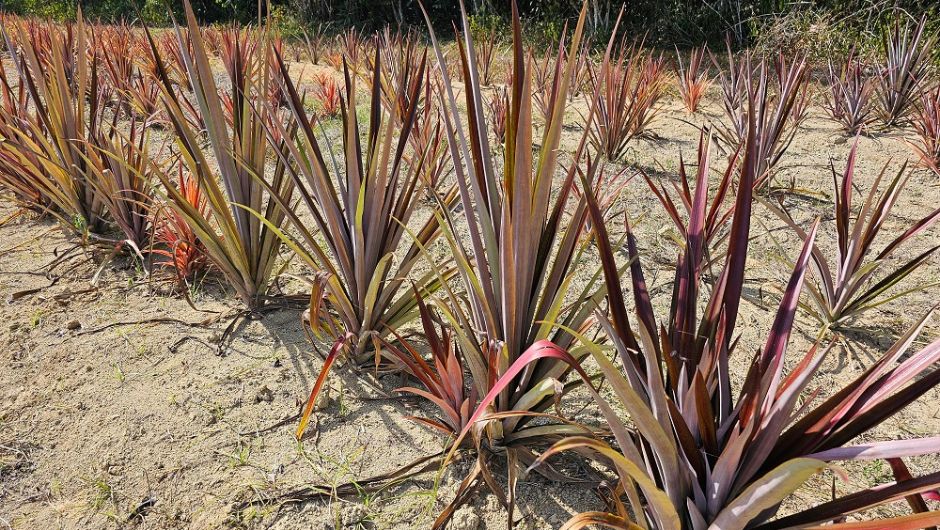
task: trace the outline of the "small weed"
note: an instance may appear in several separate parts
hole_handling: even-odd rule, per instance
[[[91,489],[90,509],[96,513],[104,516],[111,521],[116,521],[120,520],[116,490],[109,482],[104,479],[99,478],[94,480],[90,483]]]
[[[892,473],[884,460],[873,460],[865,463],[861,473],[869,484],[880,484],[892,480]]]
[[[36,329],[40,325],[45,314],[45,310],[41,309],[36,309],[32,314],[30,318],[30,325],[31,329]]]
[[[230,468],[235,468],[244,467],[250,465],[250,459],[253,449],[252,445],[249,443],[247,444],[240,441],[236,443],[234,452],[228,455]]]
[[[114,377],[119,383],[123,384],[127,379],[127,375],[121,367],[117,363],[113,362],[111,364],[113,378]]]

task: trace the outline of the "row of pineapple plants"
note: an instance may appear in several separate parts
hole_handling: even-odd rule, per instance
[[[939,471],[913,478],[901,458],[937,453],[940,437],[855,444],[856,440],[940,383],[940,339],[912,352],[932,308],[857,379],[820,397],[812,382],[835,346],[831,332],[859,319],[863,313],[924,286],[891,290],[932,257],[935,247],[894,268],[890,256],[940,218],[940,208],[915,222],[880,249],[875,240],[911,175],[906,167],[871,186],[860,209],[853,206],[856,147],[841,172],[833,169],[838,254],[831,260],[816,245],[819,223],[803,227],[767,193],[776,167],[804,121],[811,100],[808,65],[801,57],[768,59],[729,53],[726,65],[703,48],[675,61],[680,97],[694,113],[716,72],[725,119],[703,130],[695,166],[680,165],[679,185],[670,190],[647,175],[632,180],[612,165],[636,138],[648,134],[669,86],[667,60],[614,33],[600,58],[592,57],[584,30],[588,1],[579,19],[552,49],[538,57],[523,45],[521,21],[514,10],[511,47],[503,50],[494,35],[477,43],[464,15],[452,46],[444,46],[431,28],[429,45],[414,34],[345,32],[329,45],[322,34],[308,35],[302,46],[288,46],[269,28],[200,28],[187,2],[185,21],[164,32],[78,23],[62,26],[5,16],[3,38],[13,72],[0,78],[0,183],[23,209],[53,217],[88,245],[106,245],[169,269],[184,286],[200,274],[218,274],[249,310],[265,306],[286,254],[296,255],[312,273],[308,322],[314,335],[332,344],[296,427],[302,441],[320,391],[338,360],[410,380],[399,392],[427,399],[440,412],[418,420],[448,440],[439,465],[449,465],[458,451],[475,455],[476,462],[434,525],[440,529],[477,488],[486,487],[512,512],[518,480],[526,471],[565,481],[547,460],[560,451],[574,451],[597,461],[613,479],[606,510],[576,515],[565,528],[813,528],[920,528],[938,524]],[[927,73],[923,22],[915,28],[896,27],[885,39],[886,65],[873,75],[852,56],[830,67],[828,110],[852,135],[869,131],[872,96],[887,127],[911,120],[925,142],[918,148],[924,165],[932,165],[928,135],[936,133],[938,97]],[[739,345],[736,334],[751,240],[752,208],[767,207],[804,241],[764,345]],[[681,234],[668,313],[656,312],[644,278],[644,259],[628,218],[612,238],[613,200],[644,181]],[[780,503],[809,479],[841,461],[889,459],[898,480],[779,516]],[[581,424],[564,415],[565,396],[576,388],[590,393],[606,419],[603,426]],[[801,308],[820,321],[819,341],[788,364],[787,345]],[[846,524],[845,517],[903,499],[913,513],[888,520]],[[297,79],[287,55],[332,64],[337,75],[319,73],[310,92]],[[576,149],[563,155],[560,144],[572,100],[586,102]],[[747,374],[731,374],[730,356],[750,356]],[[711,178],[715,143],[725,152],[717,182]],[[342,135],[335,149],[323,124],[338,121]],[[500,54],[508,55],[509,70],[499,82]],[[173,141],[155,146],[156,131]],[[586,273],[590,279],[576,288],[575,276]],[[436,245],[453,258],[441,261]]]

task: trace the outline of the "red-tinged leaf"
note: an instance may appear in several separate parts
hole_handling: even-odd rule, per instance
[[[886,376],[881,379],[873,392],[868,395],[870,402],[878,402],[902,387],[913,379],[927,375],[925,371],[940,360],[940,340],[935,340],[916,353],[902,360],[903,350],[897,355],[888,355],[883,365],[888,368]],[[932,314],[940,305],[940,304],[934,306],[928,314]],[[892,366],[893,362],[900,362],[898,366]]]
[[[841,523],[803,527],[807,530],[919,530],[940,524],[940,511],[929,512],[870,521],[865,521]]]
[[[458,508],[470,500],[472,495],[476,490],[479,485],[481,476],[484,472],[485,463],[478,457],[473,466],[467,475],[463,479],[458,487],[455,498],[444,508],[435,520],[432,526],[432,530],[444,530]]]
[[[589,377],[577,361],[567,352],[547,340],[541,340],[531,346],[503,373],[484,398],[480,402],[464,428],[459,434],[454,444],[454,448],[458,447],[477,421],[484,415],[500,393],[507,389],[517,375],[529,365],[541,359],[555,359],[566,363],[579,373],[585,381],[590,381]]]
[[[584,512],[576,515],[566,522],[559,530],[579,530],[590,527],[610,528],[616,530],[644,530],[644,528],[637,525],[623,517],[608,513],[602,512]]]
[[[882,424],[885,420],[915,401],[940,384],[940,367],[924,375],[900,391],[870,407],[867,411],[854,417],[844,426],[836,432],[829,435],[822,439],[822,448],[838,447],[848,442],[877,425]],[[795,434],[799,430],[793,430]],[[814,442],[819,443],[817,438]]]
[[[429,427],[440,432],[446,436],[452,436],[455,430],[450,426],[427,418],[410,415],[405,417],[406,418]]]
[[[695,371],[690,389],[690,393],[694,398],[694,404],[697,415],[697,429],[701,437],[701,441],[703,449],[708,454],[717,454],[719,450],[717,437],[715,432],[714,413],[712,409],[710,398],[700,371]]]
[[[907,502],[915,513],[923,513],[929,510],[924,498],[929,498],[932,500],[940,500],[940,496],[936,491],[932,491],[921,494],[914,494],[906,497]],[[888,458],[887,460],[892,469],[895,479],[899,482],[913,479],[913,477],[901,458]]]
[[[940,447],[940,436],[907,440],[898,440],[835,448],[813,454],[807,456],[825,461],[840,460],[857,460],[892,459],[936,453]]]
[[[659,489],[646,472],[629,459],[600,440],[582,437],[571,437],[557,443],[544,452],[529,468],[532,469],[556,454],[565,451],[581,448],[587,448],[599,453],[613,462],[621,476],[622,481],[628,478],[637,483],[650,504],[650,509],[654,515],[659,528],[680,528],[680,518],[666,493]]]
[[[606,282],[608,286],[607,293],[609,308],[616,331],[629,349],[638,352],[640,348],[635,336],[632,331],[622,291],[619,287],[619,274],[608,234],[604,217],[597,203],[591,186],[587,182],[582,181],[583,192],[587,203],[594,229],[597,235],[596,240]],[[636,363],[632,358],[628,361]],[[626,363],[629,359],[623,359]]]
[[[774,399],[778,394],[786,350],[801,292],[802,285],[818,225],[817,221],[812,228],[792,273],[766,343],[756,364],[752,366],[745,381],[745,397],[741,401],[745,405],[740,415],[740,423],[745,424],[757,423],[765,431],[747,451],[751,457],[744,462],[738,472],[736,485],[740,487],[761,468],[767,466],[766,457],[772,453],[780,432],[785,428],[790,419],[788,411],[798,396],[797,391],[791,392],[786,400],[778,401]],[[803,373],[800,382],[805,385],[812,373]]]
[[[335,341],[329,353],[326,358],[303,411],[300,422],[295,435],[298,440],[302,439],[304,432],[308,426],[313,409],[317,398],[326,380],[331,368],[343,350],[348,346],[351,341],[355,341],[355,336],[351,334],[347,334]]]
[[[723,530],[743,530],[765,510],[775,507],[794,491],[800,487],[811,477],[827,467],[822,461],[806,458],[801,458],[786,462],[771,471],[753,483],[738,496],[727,504],[715,518],[710,527]]]
[[[713,198],[706,223],[707,233],[707,240],[711,241],[714,235],[718,232],[718,228],[724,225],[729,218],[733,215],[733,207],[728,207],[722,213],[722,207],[726,197],[731,188],[731,183],[742,146],[740,146],[731,155],[728,159],[726,169],[718,185],[717,192]],[[710,140],[708,149],[710,149]]]
[[[656,320],[640,261],[635,237],[625,212],[624,217],[625,228],[627,233],[627,247],[630,260],[631,281],[633,286],[634,300],[638,317],[641,322],[647,329],[647,335],[655,342],[657,327]],[[658,358],[662,356],[662,350],[656,352]]]
[[[856,135],[851,148],[841,184],[837,188],[839,191],[835,198],[835,215],[837,230],[837,237],[839,252],[843,259],[847,259],[849,255],[849,226],[851,221],[852,201],[854,194],[854,189],[852,185],[855,171],[855,164],[859,139]],[[836,174],[833,170],[833,180]]]
[[[698,322],[697,313],[699,288],[703,262],[709,167],[709,150],[706,144],[703,149],[703,136],[700,136],[699,151],[699,164],[694,195],[689,210],[689,220],[686,231],[686,238],[684,251],[676,268],[675,284],[673,294],[674,298],[672,311],[673,343],[681,357],[691,364],[697,364],[698,360],[691,345],[694,341]]]
[[[940,359],[940,340],[935,341],[917,353],[910,356],[898,366],[894,366],[926,323],[936,306],[919,323],[913,327],[865,374],[857,379],[857,388],[845,401],[842,408],[830,418],[830,430],[840,429],[834,436],[830,434],[826,448],[836,447],[847,442],[856,435],[885,420],[884,414],[893,414],[914,399],[918,392],[925,393],[924,382],[934,380],[940,372],[940,368],[924,374],[923,372]],[[917,376],[921,376],[907,387],[901,388]],[[897,389],[901,389],[892,395],[888,396]]]
[[[703,455],[684,418],[674,402],[670,399],[667,403],[673,426],[676,434],[677,444],[684,452],[685,460],[689,462],[697,476],[705,476],[706,470]]]
[[[901,481],[864,490],[809,508],[798,513],[780,518],[773,521],[756,526],[754,530],[777,530],[796,527],[804,527],[810,525],[834,520],[855,513],[902,499],[909,495],[931,491],[940,487],[940,470],[914,479]]]
[[[781,396],[787,392],[793,384],[798,382],[807,374],[807,370],[812,373],[816,367],[812,361],[816,358],[816,354],[819,346],[819,342],[815,342],[812,347],[808,349],[802,360],[790,371],[779,387],[776,397],[779,400]]]
[[[398,341],[408,353],[403,352],[393,344],[384,339],[377,339],[385,350],[391,355],[395,357],[405,365],[405,370],[421,382],[424,386],[437,392],[442,391],[442,382],[440,379],[440,366],[437,366],[437,372],[424,360],[419,352],[406,340],[396,332],[394,333]]]
[[[656,185],[649,176],[645,172],[641,171],[640,173],[653,193],[659,201],[663,208],[672,220],[678,230],[684,235],[686,231],[686,227],[672,199],[664,189]],[[680,165],[681,171],[684,172],[684,167]]]
[[[776,395],[776,388],[783,365],[784,356],[791,332],[802,289],[803,282],[820,221],[816,221],[813,225],[804,243],[803,248],[794,268],[780,304],[760,358],[759,368],[761,373],[771,370],[774,374],[772,387],[769,389],[770,395]]]
[[[438,406],[443,413],[446,414],[452,425],[457,428],[462,427],[461,423],[461,418],[458,412],[452,405],[440,397],[427,391],[412,387],[402,387],[395,390],[397,392],[410,393],[424,398]],[[448,434],[454,434],[452,432]]]
[[[930,386],[923,386],[925,381],[940,377],[940,369],[929,374],[887,400],[880,400],[872,405],[868,411],[858,415],[858,400],[907,349],[926,324],[931,313],[930,312],[904,334],[880,360],[868,368],[864,373],[814,408],[787,429],[771,456],[772,462],[843,445],[894,413],[924,393]],[[856,415],[845,419],[854,410]]]
[[[761,154],[757,142],[757,132],[753,113],[748,113],[748,122],[743,149],[744,153],[731,227],[727,252],[728,260],[714,288],[712,297],[703,316],[703,326],[713,327],[717,324],[720,313],[724,312],[727,327],[724,331],[727,340],[731,340],[736,322],[744,281],[744,271],[748,250],[753,191],[758,174]],[[749,106],[754,107],[754,95],[749,94]]]
[[[877,300],[881,295],[902,281],[919,267],[926,263],[930,256],[940,248],[940,246],[935,246],[922,253],[889,274],[865,292],[860,294],[847,306],[843,312],[845,314],[857,313],[869,308],[878,306],[885,302],[891,300],[891,298]]]

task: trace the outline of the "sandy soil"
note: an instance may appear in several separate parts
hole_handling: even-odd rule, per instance
[[[79,249],[48,220],[20,217],[0,226],[0,485],[0,528],[313,528],[426,528],[452,495],[467,465],[427,473],[383,491],[339,499],[327,494],[320,500],[271,504],[262,501],[301,487],[337,485],[388,472],[441,450],[441,438],[406,419],[420,404],[390,396],[401,381],[395,376],[379,380],[341,368],[332,379],[329,405],[318,414],[313,435],[298,444],[294,439],[295,416],[322,364],[302,330],[300,307],[286,306],[239,322],[220,349],[219,338],[239,308],[215,279],[205,282],[194,294],[195,310],[161,278],[146,279],[129,261],[107,262],[96,288],[89,283],[106,254]],[[833,236],[830,160],[841,170],[851,144],[816,105],[782,164],[777,182],[803,191],[787,197],[786,204],[802,224],[823,216],[822,243],[829,250]],[[757,205],[743,319],[741,352],[761,346],[798,241],[768,210]],[[818,383],[825,391],[856,376],[937,301],[935,288],[892,303],[868,315],[832,354]],[[675,179],[680,153],[693,162],[699,123],[722,118],[714,88],[702,114],[689,117],[670,96],[654,128],[657,140],[637,140],[626,160],[660,180]],[[620,201],[637,224],[649,284],[660,308],[668,305],[669,264],[676,256],[668,221],[644,183],[635,178]],[[519,486],[521,528],[557,528],[576,511],[602,508],[595,494],[532,476]],[[908,130],[861,139],[858,184],[864,191],[884,164],[897,167],[911,156]],[[870,440],[940,433],[940,391],[936,390],[870,434]],[[917,168],[883,236],[893,234],[940,203],[938,177]],[[492,495],[480,494],[460,516],[454,528],[504,528],[506,514]],[[887,465],[850,466],[850,483],[835,480],[838,492],[847,492],[891,477]],[[827,474],[799,492],[787,505],[797,506],[827,498],[832,476]],[[819,326],[803,314],[790,352],[796,358],[812,340]],[[906,247],[894,260],[899,263],[940,242],[940,231],[935,228]],[[924,284],[940,278],[940,259],[937,255],[908,282]],[[940,457],[912,459],[914,474],[938,468]],[[920,346],[940,335],[936,318],[917,341]],[[580,125],[565,132],[568,149],[578,141]],[[598,422],[598,412],[587,404],[579,419]],[[285,292],[300,293],[299,283],[283,282]],[[15,212],[4,202],[0,218]],[[569,398],[576,404],[585,398],[577,393]]]

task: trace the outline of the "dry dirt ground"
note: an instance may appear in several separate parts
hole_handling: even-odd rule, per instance
[[[312,435],[300,443],[294,441],[295,416],[322,364],[301,326],[299,306],[286,306],[238,323],[219,352],[218,342],[238,305],[213,278],[193,292],[194,309],[158,275],[148,280],[130,261],[114,260],[104,266],[97,288],[90,284],[106,253],[81,250],[50,221],[20,216],[0,228],[0,528],[275,528],[426,528],[453,493],[467,465],[429,472],[383,491],[338,499],[330,496],[306,502],[244,504],[312,485],[335,485],[384,473],[441,450],[442,439],[405,418],[421,405],[392,397],[401,380],[391,376],[378,381],[342,368],[331,379],[330,403],[317,415]],[[833,235],[830,160],[841,170],[851,143],[817,105],[782,163],[776,182],[799,192],[787,195],[786,205],[801,224],[823,216],[822,245],[829,251]],[[798,241],[768,210],[756,205],[748,283],[739,355],[761,346]],[[934,288],[904,298],[866,316],[833,352],[818,383],[825,391],[856,376],[935,303],[940,291]],[[671,95],[653,128],[657,138],[637,140],[626,162],[649,171],[655,181],[675,180],[680,153],[693,162],[699,124],[722,118],[714,87],[702,113],[689,117]],[[636,222],[649,282],[660,309],[668,305],[669,265],[675,256],[670,224],[644,183],[634,178],[618,203]],[[553,483],[532,475],[519,485],[521,528],[558,528],[571,513],[602,507],[592,491]],[[909,129],[861,138],[857,182],[864,191],[884,164],[896,168],[911,156]],[[867,437],[875,440],[940,433],[940,392],[936,390]],[[884,235],[895,234],[940,203],[940,179],[917,168]],[[458,527],[504,528],[506,514],[492,496],[481,492],[460,515]],[[886,464],[848,466],[849,483],[835,478],[835,488],[842,493],[891,478]],[[787,506],[802,506],[826,498],[834,476],[828,473],[797,493]],[[819,326],[801,314],[790,356],[799,357],[813,338]],[[894,260],[898,263],[940,242],[936,227],[911,244]],[[940,279],[940,255],[907,281],[924,284]],[[912,459],[914,473],[937,469],[940,457]],[[940,336],[936,318],[918,339],[915,348]],[[575,119],[564,140],[572,148],[581,133]],[[598,422],[598,413],[587,402],[578,419]],[[283,281],[285,292],[302,293],[297,282]],[[0,218],[15,213],[9,204],[2,205]],[[575,394],[572,410],[585,398]]]

